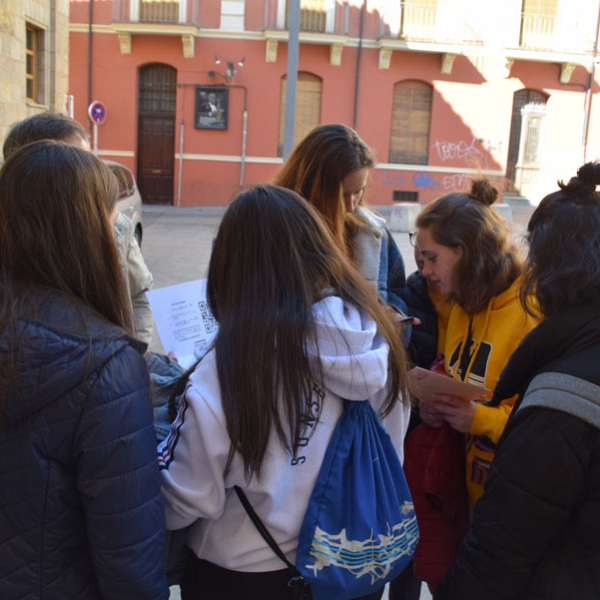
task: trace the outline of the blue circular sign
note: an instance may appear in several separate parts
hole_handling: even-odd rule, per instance
[[[88,115],[90,120],[97,124],[101,124],[105,121],[106,117],[106,107],[102,102],[98,101],[93,101],[89,106],[88,111]]]

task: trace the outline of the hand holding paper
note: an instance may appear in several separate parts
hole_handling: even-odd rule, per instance
[[[215,337],[218,326],[209,309],[206,296],[206,278],[163,288],[148,291],[147,294],[165,353],[172,353],[181,365],[186,369],[192,366],[207,350]]]
[[[476,410],[475,400],[482,399],[489,390],[460,381],[456,380],[451,377],[416,367],[409,372],[413,389],[420,403],[419,409],[421,417],[425,423],[436,428],[445,421],[455,430],[468,433]]]
[[[415,395],[419,401],[427,403],[432,401],[432,394],[445,394],[457,397],[465,401],[469,401],[477,399],[483,399],[489,391],[488,389],[457,380],[449,376],[443,375],[418,367],[414,367],[409,373],[410,380]]]

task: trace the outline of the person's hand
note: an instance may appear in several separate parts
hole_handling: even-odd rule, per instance
[[[419,406],[419,413],[422,421],[426,424],[432,427],[441,427],[445,420],[444,414],[439,412],[435,406],[430,402],[425,403],[423,401]]]
[[[390,305],[386,305],[386,309],[388,313],[395,322],[405,323],[412,325],[420,325],[421,323],[420,319],[404,314],[400,312],[394,307]]]
[[[476,409],[476,401],[468,401],[452,395],[444,394],[431,394],[431,401],[427,403],[425,409],[434,415],[436,422],[439,417],[444,420],[454,429],[463,433],[469,433]]]
[[[179,362],[177,357],[176,356],[173,351],[169,351],[167,354],[168,357],[172,360],[176,362]]]

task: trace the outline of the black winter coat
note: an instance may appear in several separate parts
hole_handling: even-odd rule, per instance
[[[400,295],[407,306],[407,314],[420,318],[421,324],[412,327],[411,336],[408,345],[408,349],[411,360],[414,365],[429,369],[437,356],[438,334],[438,319],[436,309],[429,296],[426,279],[416,270],[408,277],[406,285],[402,290]]]
[[[492,403],[521,391],[521,397],[514,409],[498,445],[484,493],[475,506],[471,526],[456,562],[437,587],[435,600],[589,600],[600,598],[600,386],[600,307],[580,307],[543,322],[526,337],[511,358],[499,380]],[[553,407],[530,405],[537,400],[545,405],[551,403]],[[577,407],[579,415],[569,414]]]
[[[42,600],[135,600],[167,600],[169,593],[163,570],[164,510],[160,489],[147,367],[141,353],[121,330],[52,291],[38,293],[38,318],[19,321],[17,372],[19,389],[5,400],[0,420],[0,598]],[[0,337],[0,360],[8,361],[8,348],[16,338]]]

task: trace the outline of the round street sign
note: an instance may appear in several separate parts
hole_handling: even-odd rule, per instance
[[[98,101],[93,101],[89,106],[88,111],[88,115],[91,121],[97,124],[101,124],[105,121],[106,117],[106,107],[102,102]]]

